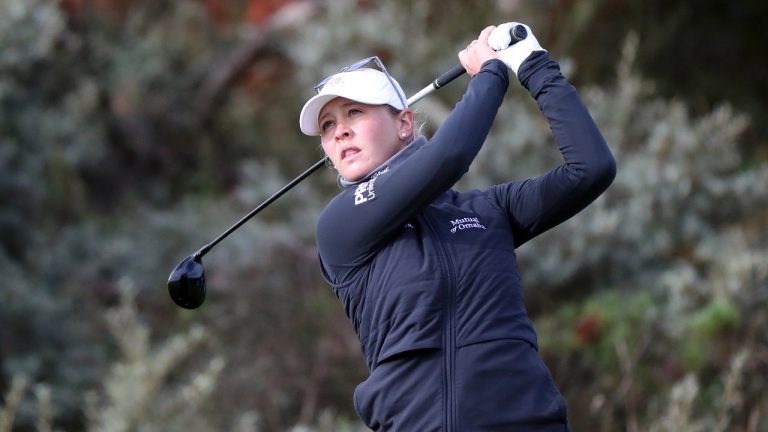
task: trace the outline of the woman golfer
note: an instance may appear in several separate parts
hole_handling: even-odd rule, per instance
[[[457,57],[472,78],[464,96],[431,139],[419,135],[400,86],[377,60],[378,68],[363,68],[366,59],[323,81],[301,111],[300,128],[307,135],[320,135],[322,147],[338,171],[343,189],[327,206],[318,220],[317,241],[323,274],[341,302],[359,338],[370,375],[354,392],[354,406],[362,419],[372,430],[405,432],[566,431],[568,427],[565,403],[537,351],[537,337],[525,309],[514,249],[574,215],[598,197],[615,177],[615,162],[599,130],[574,89],[528,28],[528,38],[499,52],[493,50],[509,46],[509,29],[518,23],[509,23],[487,28]],[[487,189],[459,193],[451,189],[469,167],[486,138],[509,83],[510,68],[539,105],[550,126],[565,163],[537,178],[496,185]],[[514,161],[509,161],[510,174],[514,174]]]

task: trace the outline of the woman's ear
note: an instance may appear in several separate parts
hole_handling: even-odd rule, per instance
[[[407,108],[399,113],[399,134],[402,140],[413,136],[414,132],[414,115],[412,109]]]

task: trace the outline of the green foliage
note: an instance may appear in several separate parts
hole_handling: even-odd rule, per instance
[[[768,160],[744,144],[747,138],[764,146],[766,138],[753,135],[754,120],[727,104],[700,104],[659,96],[658,90],[681,82],[655,75],[654,86],[637,72],[654,65],[710,70],[692,60],[660,64],[652,58],[677,43],[680,27],[692,14],[668,15],[652,35],[639,24],[620,49],[629,23],[659,18],[631,1],[616,3],[627,19],[602,19],[613,10],[603,1],[570,2],[357,1],[320,2],[311,20],[274,34],[240,23],[217,27],[199,1],[135,1],[122,19],[102,17],[92,10],[70,16],[48,0],[0,0],[0,273],[0,393],[6,393],[0,428],[26,430],[115,430],[362,431],[351,406],[352,389],[366,374],[358,343],[338,303],[320,276],[314,244],[314,223],[325,202],[336,190],[334,173],[317,173],[248,223],[205,258],[210,298],[200,311],[178,310],[168,299],[164,282],[173,265],[214,237],[320,156],[315,140],[297,135],[297,112],[317,80],[358,58],[377,53],[411,95],[456,62],[455,53],[486,25],[512,19],[528,22],[575,83],[618,159],[618,176],[608,192],[576,217],[518,250],[528,305],[540,337],[541,352],[568,399],[573,430],[765,430],[768,305]],[[513,79],[510,91],[486,146],[459,187],[467,189],[540,174],[561,161],[536,105]],[[465,77],[418,104],[428,133],[436,128],[463,92]],[[219,93],[209,93],[212,84],[231,67],[231,55],[251,46],[263,36],[265,43],[248,60],[252,66]],[[729,77],[714,86],[728,91],[738,87]],[[693,79],[688,84],[710,95],[712,89]],[[746,101],[760,101],[758,89]]]
[[[31,64],[49,59],[52,52],[56,47],[58,39],[65,30],[65,21],[55,4],[44,0],[4,0],[0,5],[0,13],[4,18],[0,23],[0,39],[4,48],[0,56],[0,67],[4,70],[11,69],[19,71],[29,71]]]
[[[768,165],[764,160],[745,169],[737,144],[747,120],[723,106],[699,119],[690,119],[681,103],[650,99],[647,85],[630,73],[633,42],[630,38],[615,90],[584,89],[585,99],[618,157],[619,175],[607,193],[577,217],[520,250],[521,267],[529,270],[522,275],[533,291],[529,299],[548,324],[541,332],[545,354],[553,357],[556,375],[563,375],[576,409],[604,419],[608,412],[620,415],[628,426],[663,415],[660,394],[688,373],[697,383],[694,391],[689,384],[682,384],[690,396],[685,416],[693,425],[708,407],[726,403],[715,376],[722,373],[740,348],[746,346],[749,358],[757,358],[765,353],[765,339],[760,328],[764,324],[768,274],[762,264],[768,258],[766,196],[763,186],[768,178]],[[555,296],[585,298],[582,310],[571,323],[551,314],[548,300]],[[590,320],[601,325],[588,344],[560,344],[562,327],[578,329]],[[763,396],[741,383],[738,397],[746,398],[739,407],[742,418],[727,421],[744,424],[748,409],[758,409],[764,402]],[[586,365],[602,372],[594,384],[573,377],[575,371]],[[504,157],[527,166],[534,163],[523,152]],[[591,388],[592,403],[579,410],[585,387]],[[753,368],[756,389],[768,385]],[[613,423],[603,420],[601,430],[611,430]],[[618,292],[603,294],[602,290],[619,288]]]
[[[736,305],[726,300],[714,300],[692,315],[688,332],[688,336],[683,345],[683,362],[689,369],[700,370],[709,360],[717,357],[718,339],[729,337],[739,326],[741,318],[741,312]]]
[[[0,432],[6,432],[10,431],[13,425],[17,409],[27,384],[26,378],[20,375],[16,375],[13,380],[11,387],[4,399],[4,405],[2,410],[0,413]]]
[[[14,375],[9,389],[0,408],[0,432],[9,432],[14,430],[17,414],[24,408],[20,406],[24,396],[24,394],[28,391],[29,381],[27,377],[23,375]],[[33,389],[37,402],[36,413],[37,419],[35,423],[38,432],[47,432],[51,431],[53,414],[50,388],[44,384],[36,384]]]
[[[105,355],[89,313],[95,308],[91,305],[78,304],[79,299],[74,296],[61,294],[69,291],[67,285],[60,280],[46,280],[45,265],[35,266],[21,266],[0,255],[0,266],[3,272],[3,284],[0,293],[0,361],[3,389],[11,376],[23,376],[36,385],[45,384],[50,386],[52,403],[61,421],[77,424],[78,411],[82,403],[82,392],[97,385],[104,367]],[[25,398],[20,403],[16,420],[20,423],[31,423],[36,416],[35,401]],[[47,276],[53,278],[53,274],[48,272]]]
[[[176,336],[156,349],[149,344],[150,328],[140,320],[129,281],[123,281],[120,306],[107,312],[106,318],[110,331],[117,342],[123,359],[115,363],[106,377],[104,385],[106,402],[101,402],[96,394],[89,396],[89,431],[103,432],[144,431],[211,431],[213,427],[206,417],[198,415],[213,396],[218,378],[226,363],[221,356],[212,358],[204,369],[190,378],[182,379],[175,377],[183,362],[209,337],[202,326],[194,326],[187,334]]]

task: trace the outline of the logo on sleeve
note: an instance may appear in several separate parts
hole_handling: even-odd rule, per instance
[[[355,190],[354,195],[354,201],[355,205],[359,205],[369,201],[375,199],[374,182],[376,181],[372,179],[370,181],[359,184]]]
[[[359,205],[370,201],[376,198],[374,186],[376,180],[379,176],[388,172],[389,168],[388,167],[378,172],[374,173],[369,181],[361,183],[356,187],[354,194],[354,204]]]

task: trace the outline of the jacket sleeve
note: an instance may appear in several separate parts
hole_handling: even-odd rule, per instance
[[[616,174],[616,163],[602,135],[574,88],[561,74],[558,64],[549,58],[547,52],[537,52],[527,59],[519,71],[519,79],[536,100],[549,125],[564,160],[563,164],[539,177],[492,187],[496,198],[507,211],[513,228],[516,247],[573,216],[595,200],[612,182]]]
[[[479,151],[490,129],[508,86],[508,74],[506,66],[500,60],[488,60],[472,79],[465,94],[431,139],[421,138],[410,144],[387,164],[362,183],[346,188],[328,204],[319,218],[316,235],[321,258],[325,266],[355,266],[370,258],[385,243],[422,209],[442,193],[447,190],[467,172],[471,163]]]

